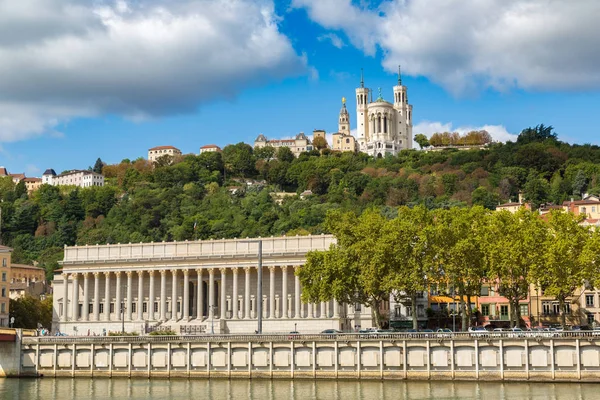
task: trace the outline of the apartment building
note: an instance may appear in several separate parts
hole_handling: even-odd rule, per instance
[[[0,327],[8,327],[10,323],[9,318],[10,283],[11,279],[11,255],[12,249],[8,247],[0,245]]]
[[[181,156],[182,154],[181,150],[173,146],[159,146],[148,149],[148,161],[154,162],[161,157],[165,156],[169,156],[173,158],[177,156]]]
[[[42,183],[57,186],[77,186],[82,188],[96,186],[104,186],[104,176],[89,170],[73,170],[57,175],[53,169],[47,169],[42,176]]]

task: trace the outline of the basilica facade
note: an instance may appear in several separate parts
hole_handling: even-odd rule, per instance
[[[157,329],[168,329],[182,334],[225,333],[251,333],[257,330],[258,302],[262,300],[263,332],[287,333],[293,331],[304,333],[316,333],[326,329],[349,331],[374,326],[370,309],[359,305],[341,304],[335,301],[306,304],[301,301],[302,287],[295,271],[305,263],[307,252],[315,250],[327,250],[336,239],[330,235],[313,236],[262,238],[262,299],[258,298],[258,239],[244,240],[221,240],[80,246],[66,247],[61,273],[54,277],[53,316],[53,331],[74,335],[98,335],[120,331],[144,333]]]
[[[372,101],[372,90],[364,86],[364,79],[361,74],[360,87],[356,89],[357,118],[357,138],[359,150],[374,157],[384,157],[388,154],[395,155],[401,150],[412,148],[413,137],[412,130],[412,106],[408,102],[407,88],[402,84],[401,73],[399,69],[398,76],[398,84],[393,87],[393,102],[385,101],[380,88],[376,100]]]

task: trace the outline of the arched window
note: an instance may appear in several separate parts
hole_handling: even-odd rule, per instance
[[[382,129],[381,123],[382,123],[381,117],[379,114],[378,119],[378,127],[377,132],[380,133],[381,133]]]
[[[387,133],[387,116],[384,116],[383,121],[383,127],[384,133]]]

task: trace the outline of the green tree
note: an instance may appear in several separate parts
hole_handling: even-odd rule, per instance
[[[277,151],[277,159],[282,162],[285,162],[290,163],[294,161],[295,157],[293,153],[289,147],[285,146],[284,147],[280,147]]]
[[[420,147],[420,149],[423,149],[424,147],[428,147],[430,144],[428,139],[426,135],[422,134],[417,134],[414,136],[414,140]]]
[[[499,203],[499,196],[496,194],[491,192],[484,187],[479,187],[473,191],[471,195],[473,205],[478,205],[491,210],[494,210]]]
[[[541,258],[542,262],[533,265],[530,273],[531,279],[544,289],[544,294],[555,297],[558,301],[561,313],[561,326],[566,329],[566,303],[577,288],[583,286],[585,282],[591,280],[592,267],[586,261],[583,254],[588,236],[587,228],[579,225],[580,219],[575,217],[570,213],[566,213],[561,210],[552,210],[549,215],[547,226],[548,234],[541,246],[544,250]]]
[[[52,315],[52,296],[48,296],[42,301],[37,298],[30,296],[26,296],[15,300],[10,299],[9,311],[10,309],[10,317],[15,319],[13,327],[17,328],[32,329],[37,329],[39,325],[48,329],[51,329]]]
[[[232,145],[225,146],[222,153],[223,161],[225,164],[230,166],[229,170],[234,176],[241,177],[250,177],[255,176],[256,172],[255,167],[255,160],[253,154],[253,150],[251,146],[242,142]]]
[[[547,181],[536,173],[535,170],[530,170],[528,177],[523,189],[523,196],[525,201],[531,202],[533,209],[537,209],[543,203],[547,201],[550,191],[550,187]]]
[[[536,213],[522,209],[514,214],[504,210],[495,212],[487,217],[487,223],[481,234],[481,241],[486,264],[488,282],[492,285],[497,287],[497,292],[509,301],[511,314],[510,315],[511,323],[513,327],[519,326],[521,317],[520,312],[520,301],[526,299],[529,293],[531,270],[537,270],[543,265],[544,245],[546,238],[546,228]]]
[[[489,212],[482,207],[460,208],[455,207],[448,210],[438,210],[434,212],[435,230],[435,247],[436,260],[439,264],[439,270],[443,272],[441,281],[452,288],[453,294],[458,296],[462,318],[462,330],[466,331],[472,319],[471,299],[479,295],[481,288],[482,281],[486,275],[486,266],[483,248],[481,241],[482,234],[487,222],[487,216]]]
[[[319,137],[314,138],[312,142],[313,146],[318,150],[322,150],[327,148],[328,146],[326,139],[322,137],[318,136]]]
[[[93,172],[100,174],[102,174],[102,170],[104,166],[105,165],[101,159],[102,158],[98,158],[95,163],[93,168]]]
[[[517,143],[521,144],[525,144],[533,142],[541,142],[547,140],[547,139],[556,140],[557,135],[554,131],[552,126],[545,126],[543,123],[534,127],[530,127],[523,130],[519,135],[517,139]]]
[[[575,195],[582,196],[585,191],[587,187],[588,181],[585,172],[581,169],[579,169],[573,181],[573,194]]]
[[[270,146],[265,146],[263,147],[259,147],[254,149],[254,155],[257,160],[266,160],[268,161],[275,157],[276,150],[274,147]]]
[[[390,278],[393,272],[393,267],[389,252],[389,243],[380,239],[387,221],[378,211],[365,211],[359,218],[353,213],[333,212],[327,216],[324,226],[337,237],[337,242],[327,251],[308,252],[306,264],[299,269],[298,274],[303,288],[302,295],[303,302],[315,303],[334,299],[339,302],[350,304],[361,304],[371,308],[376,326],[381,327],[383,323],[383,317],[380,306],[391,297]]]

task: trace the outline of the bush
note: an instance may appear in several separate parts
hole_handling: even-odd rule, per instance
[[[176,335],[178,334],[174,331],[170,330],[157,330],[149,333],[149,335],[154,336],[163,336]]]

